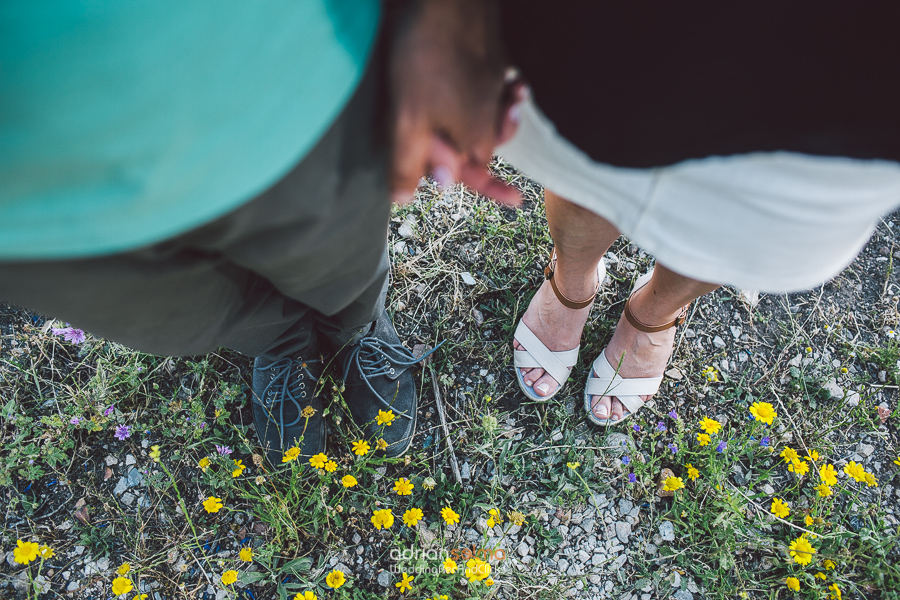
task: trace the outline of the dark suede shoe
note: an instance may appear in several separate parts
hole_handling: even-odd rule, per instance
[[[417,359],[402,345],[386,311],[382,308],[382,313],[374,324],[371,332],[357,343],[342,352],[345,391],[344,397],[350,409],[353,420],[363,431],[367,438],[376,440],[382,438],[388,443],[383,455],[394,457],[401,455],[409,448],[415,431],[417,408],[417,398],[411,367],[425,357]],[[394,418],[389,426],[379,425],[376,420],[380,411],[392,412]]]
[[[322,396],[317,384],[324,369],[323,360],[304,360],[288,357],[273,361],[265,357],[256,357],[254,364],[252,391],[252,404],[254,421],[260,443],[266,451],[267,460],[274,466],[280,466],[285,451],[295,446],[300,448],[300,457],[309,457],[325,451],[325,428]]]

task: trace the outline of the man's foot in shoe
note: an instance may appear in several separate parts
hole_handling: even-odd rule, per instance
[[[387,445],[382,452],[389,457],[396,457],[406,452],[412,441],[416,425],[417,403],[416,391],[411,367],[422,359],[417,359],[402,345],[386,311],[382,307],[382,312],[369,333],[355,344],[343,350],[340,354],[343,363],[344,395],[354,421],[369,439],[384,439]],[[382,425],[386,417],[385,413],[391,413],[390,425]]]
[[[323,361],[319,358],[312,360],[303,360],[298,357],[289,357],[273,360],[262,356],[255,359],[252,388],[252,404],[254,421],[260,443],[265,450],[268,461],[274,466],[282,465],[285,452],[294,447],[299,448],[301,457],[309,457],[325,451],[325,425],[323,415],[323,403],[318,384],[319,379],[324,369]]]

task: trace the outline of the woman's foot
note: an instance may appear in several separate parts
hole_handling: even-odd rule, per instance
[[[582,331],[589,315],[593,302],[583,309],[573,309],[563,306],[552,290],[550,281],[545,280],[531,301],[528,308],[522,318],[523,322],[548,349],[554,352],[571,350],[579,346]],[[525,385],[531,387],[538,396],[547,397],[553,394],[563,382],[558,382],[541,368],[520,369]],[[581,289],[571,290],[567,287],[564,292],[568,298],[587,298],[596,293],[597,287],[596,278]],[[525,350],[518,340],[514,339],[513,346],[515,350]]]
[[[660,377],[664,372],[673,348],[676,328],[672,327],[656,332],[649,333],[638,330],[626,319],[624,313],[620,318],[613,336],[605,350],[605,355],[610,365],[617,370],[617,375],[625,379],[653,377]],[[590,403],[594,415],[601,420],[609,419],[613,422],[619,421],[630,413],[615,396],[591,396]],[[630,308],[635,316],[644,314],[642,302],[646,300],[645,287],[634,292],[630,301]],[[651,398],[653,394],[639,397],[645,402]],[[598,375],[595,371],[593,377]]]

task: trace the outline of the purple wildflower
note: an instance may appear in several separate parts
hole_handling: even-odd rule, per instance
[[[634,473],[630,473],[628,477],[629,482],[632,483],[636,483],[637,481],[636,475]]]
[[[70,423],[73,425],[79,425],[81,421],[81,419],[80,418],[76,416],[77,417],[73,417],[70,419]]]
[[[637,424],[633,425],[633,430],[636,432],[640,432],[641,430],[641,426]]]
[[[232,454],[233,451],[229,446],[225,445],[216,445],[216,449],[219,454],[223,456],[227,456],[231,454]]]
[[[770,437],[768,436],[764,436],[760,441],[760,446],[763,447],[769,447],[770,443]]]
[[[671,419],[676,420],[678,419],[678,416],[675,410],[674,409],[670,411],[669,411],[668,415]]]
[[[126,425],[118,425],[115,430],[114,436],[121,441],[123,441],[128,438],[131,434],[131,430],[130,426]]]
[[[717,452],[721,453],[725,451],[727,447],[727,443],[724,441],[720,441],[716,448]]]
[[[667,428],[664,422],[660,421],[657,425],[657,429],[658,431],[663,432],[667,431]]]
[[[111,405],[103,412],[104,416],[108,416],[113,412],[115,407],[114,405],[115,404]]]
[[[83,330],[71,327],[67,325],[65,328],[52,328],[52,334],[59,336],[63,336],[65,341],[71,342],[76,345],[84,342],[86,338]]]
[[[670,449],[673,454],[677,454],[678,450],[678,448],[674,443],[670,443],[667,447]]]
[[[627,455],[626,455],[622,457],[621,462],[624,465],[628,465],[631,461],[630,457]]]

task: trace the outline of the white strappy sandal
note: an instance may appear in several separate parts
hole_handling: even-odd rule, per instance
[[[514,336],[523,349],[514,351],[514,368],[520,389],[530,399],[536,401],[547,401],[554,397],[563,387],[573,367],[577,362],[580,345],[570,350],[562,351],[551,351],[545,345],[528,327],[521,318]],[[589,299],[582,301],[574,301],[568,298],[558,289],[554,276],[556,258],[555,249],[551,252],[550,260],[544,271],[545,279],[550,281],[551,287],[558,300],[567,308],[578,309],[585,308],[592,303],[606,276],[606,268],[602,259],[597,265],[598,283],[594,295]],[[541,368],[560,384],[549,396],[540,396],[535,393],[532,387],[525,384],[521,369]]]
[[[617,425],[638,411],[645,404],[640,396],[649,396],[657,393],[664,376],[641,378],[624,378],[619,376],[606,357],[605,347],[593,363],[585,386],[584,399],[584,406],[588,419],[593,423],[600,426]],[[634,316],[630,308],[631,296],[651,280],[653,271],[652,269],[637,280],[624,308],[624,314],[629,323],[640,331],[652,333],[680,325],[685,321],[689,305],[685,306],[673,321],[659,326],[651,326],[643,323]],[[601,419],[594,414],[591,399],[595,395],[598,399],[604,396],[615,396],[628,411],[620,420]]]

